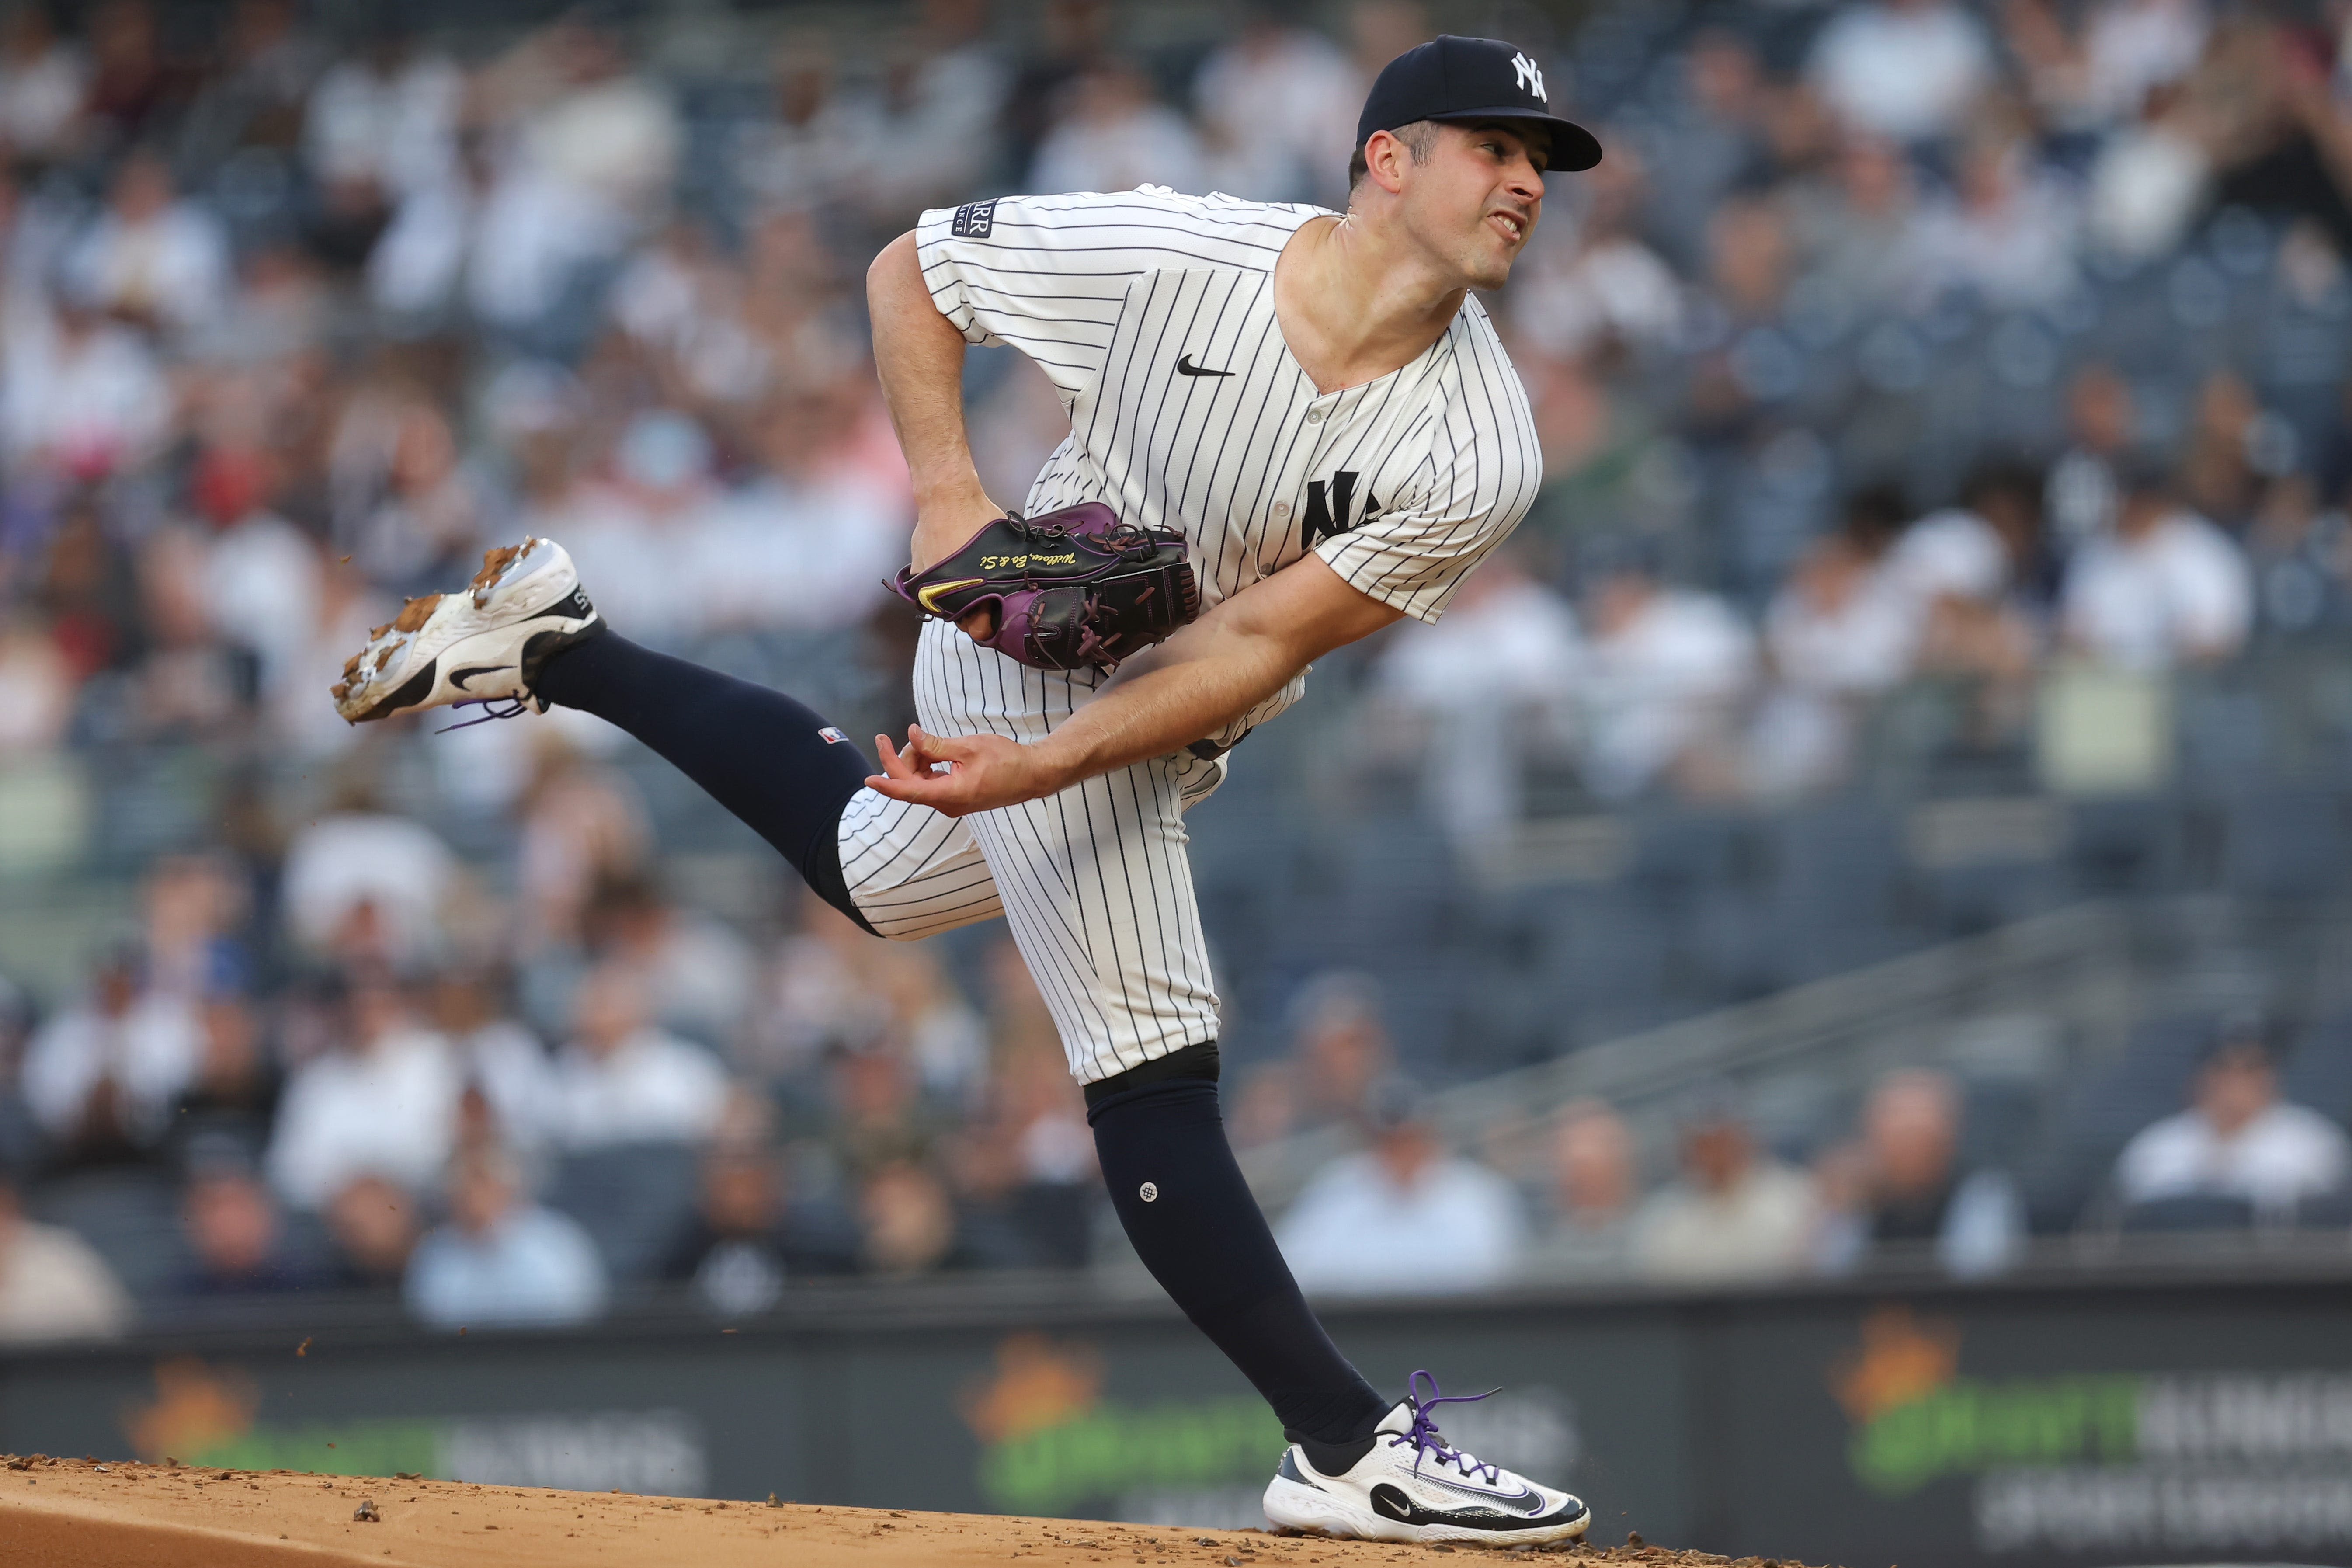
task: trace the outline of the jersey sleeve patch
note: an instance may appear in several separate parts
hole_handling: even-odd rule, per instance
[[[955,208],[950,231],[955,237],[985,239],[991,237],[997,201],[992,200],[965,204]]]

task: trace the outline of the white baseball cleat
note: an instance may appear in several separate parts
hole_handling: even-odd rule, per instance
[[[509,701],[545,710],[530,685],[549,656],[607,629],[581,588],[575,567],[565,551],[551,541],[528,537],[520,544],[487,551],[482,568],[464,592],[411,598],[394,621],[374,629],[367,645],[345,665],[342,680],[331,689],[339,713],[352,723],[383,719],[397,712],[447,705]]]
[[[1582,1537],[1590,1522],[1589,1508],[1574,1495],[1542,1486],[1444,1444],[1430,1415],[1434,1405],[1486,1396],[1442,1396],[1427,1372],[1415,1372],[1407,1395],[1376,1428],[1373,1448],[1340,1476],[1318,1474],[1297,1444],[1287,1448],[1263,1500],[1265,1517],[1276,1531],[1397,1542],[1458,1542],[1501,1546],[1539,1544]],[[1429,1377],[1430,1395],[1424,1399],[1416,1393],[1422,1379]]]

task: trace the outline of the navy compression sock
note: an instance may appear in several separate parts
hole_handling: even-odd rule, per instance
[[[1192,1322],[1244,1373],[1273,1407],[1290,1440],[1307,1444],[1310,1459],[1326,1474],[1346,1469],[1370,1447],[1372,1430],[1390,1407],[1336,1348],[1308,1309],[1238,1167],[1222,1125],[1213,1045],[1194,1047],[1087,1088],[1088,1113],[1104,1176],[1124,1229],[1143,1262]]]
[[[875,769],[863,752],[806,706],[781,693],[642,647],[607,631],[553,656],[538,674],[532,689],[547,702],[592,712],[623,729],[668,761],[785,856],[814,891],[863,927],[871,929],[848,895],[839,861],[837,834],[842,810]]]

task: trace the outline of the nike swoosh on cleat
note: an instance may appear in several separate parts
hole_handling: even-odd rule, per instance
[[[1386,1482],[1373,1487],[1370,1500],[1374,1510],[1385,1517],[1412,1525],[1438,1525],[1507,1531],[1526,1528],[1540,1512],[1540,1497],[1530,1490],[1520,1499],[1494,1498],[1497,1505],[1514,1505],[1514,1513],[1501,1515],[1486,1510],[1432,1509],[1412,1500],[1401,1489]]]
[[[473,677],[488,673],[497,673],[513,669],[513,666],[491,666],[488,667],[469,667],[451,671],[449,677],[452,685],[461,690],[467,689],[467,682]]]
[[[1230,369],[1221,370],[1196,366],[1188,353],[1180,356],[1177,367],[1179,374],[1189,377],[1229,377],[1236,374]]]

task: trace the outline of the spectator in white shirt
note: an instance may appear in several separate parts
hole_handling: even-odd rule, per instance
[[[142,984],[137,953],[125,951],[110,954],[97,968],[89,999],[55,1016],[31,1037],[21,1071],[25,1100],[57,1154],[69,1161],[102,1161],[151,1146],[166,1132],[173,1103],[194,1076],[202,1043],[198,1016],[186,999]]]
[[[334,65],[320,79],[308,101],[302,131],[303,153],[313,178],[328,188],[364,187],[371,205],[451,178],[457,157],[456,141],[466,86],[463,70],[444,57],[415,52],[410,38],[389,29],[372,41],[364,53]]]
[[[1391,1078],[1373,1087],[1366,1112],[1375,1138],[1371,1150],[1338,1160],[1312,1177],[1277,1229],[1278,1242],[1301,1288],[1310,1293],[1398,1295],[1468,1292],[1499,1283],[1514,1271],[1526,1241],[1518,1194],[1505,1178],[1478,1163],[1449,1153],[1415,1086]]]
[[[1666,262],[1634,233],[1642,192],[1622,170],[1600,194],[1576,230],[1548,241],[1528,255],[1527,271],[1513,292],[1513,327],[1538,349],[1560,358],[1572,358],[1617,342],[1646,350],[1673,342],[1685,327],[1684,289]],[[1633,199],[1619,204],[1610,199],[1621,191]]]
[[[863,169],[877,159],[884,121],[873,95],[845,90],[830,38],[818,32],[788,34],[771,58],[772,98],[768,117],[741,128],[737,136],[736,175],[745,189],[766,205],[793,208],[816,207],[837,199],[854,184]]]
[[[193,487],[197,506],[215,531],[207,542],[203,600],[215,631],[224,641],[247,647],[257,658],[261,689],[278,698],[300,664],[316,618],[323,564],[318,546],[308,535],[272,509],[269,493],[274,480],[269,455],[251,449],[215,447],[198,459]]]
[[[1588,663],[1575,697],[1581,707],[1583,772],[1589,786],[1605,800],[1631,799],[1680,769],[1701,773],[1706,751],[1756,675],[1756,639],[1728,605],[1710,594],[1663,585],[1645,563],[1629,556],[1597,572],[1583,614]]]
[[[1432,807],[1456,843],[1471,849],[1493,844],[1516,827],[1522,814],[1522,765],[1530,744],[1559,731],[1583,658],[1574,612],[1557,593],[1530,578],[1506,552],[1498,552],[1467,580],[1444,621],[1400,628],[1383,647],[1374,671],[1377,689],[1424,734],[1424,785]]]
[[[1768,607],[1763,639],[1777,681],[1755,715],[1744,760],[1747,787],[1761,797],[1781,798],[1832,784],[1847,773],[1858,711],[1868,700],[1893,688],[1909,672],[1917,645],[1921,620],[1885,569],[1890,542],[1900,528],[1906,509],[1899,490],[1874,485],[1849,499],[1842,528],[1816,541],[1801,558]]]
[[[2179,79],[2196,67],[2211,26],[2202,0],[2095,0],[2081,8],[2081,26],[2071,33],[2052,0],[2015,0],[2002,11],[2007,43],[2026,68],[2031,90],[2063,127],[2082,130],[2102,129],[2137,114],[2151,89]]]
[[[1825,103],[1852,129],[1906,141],[1929,140],[1950,132],[1992,79],[1994,64],[1987,37],[1965,8],[1948,0],[1878,0],[1844,7],[1822,31],[1813,47],[1808,73]]]
[[[1914,282],[1919,199],[1909,162],[1902,146],[1884,138],[1859,134],[1846,136],[1832,165],[1820,174],[1796,182],[1790,188],[1791,232],[1808,275],[1832,297],[1864,309],[1883,308],[1907,296]]]
[[[1010,73],[982,37],[987,22],[975,5],[929,5],[922,28],[902,35],[885,47],[877,91],[865,97],[838,195],[857,219],[884,232],[899,227],[928,207],[959,204],[995,176],[998,123]]]
[[[2340,1126],[2317,1111],[2280,1100],[2275,1066],[2261,1019],[2234,1019],[2219,1032],[2193,1080],[2190,1108],[2147,1127],[2126,1144],[2116,1165],[2116,1194],[2126,1205],[2191,1195],[2242,1198],[2263,1218],[2286,1218],[2300,1200],[2342,1191],[2352,1178],[2352,1142]]]
[[[452,970],[438,976],[432,988],[433,1020],[448,1041],[462,1080],[479,1089],[496,1122],[500,1142],[527,1158],[547,1140],[552,1069],[550,1055],[538,1036],[502,1011],[497,982],[487,973]]]
[[[2147,458],[2129,463],[2114,526],[2084,546],[2070,564],[2063,590],[2062,620],[2065,641],[2080,653],[2121,668],[2153,673],[2227,658],[2238,651],[2248,635],[2253,608],[2251,572],[2239,547],[2213,525],[2179,506],[2159,468]]]
[[[97,301],[69,279],[57,290],[50,313],[25,315],[0,350],[0,430],[8,454],[19,463],[37,464],[79,479],[90,479],[139,464],[154,455],[171,430],[172,391],[154,355],[136,331],[106,320]]]
[[[572,1041],[560,1053],[554,1070],[549,1113],[556,1142],[565,1148],[576,1150],[646,1142],[698,1142],[712,1133],[725,1107],[728,1081],[723,1068],[710,1054],[648,1024],[649,1000],[643,979],[626,967],[609,963],[589,973],[578,990]]]
[[[1800,561],[1767,611],[1765,635],[1766,647],[1781,681],[1821,697],[1865,697],[1891,688],[1907,673],[1919,630],[1916,617],[1885,567],[1891,544],[1901,529],[1906,509],[1900,492],[1889,486],[1870,486],[1848,500],[1843,527],[1817,542]]]
[[[0,1343],[113,1338],[129,1329],[135,1312],[128,1294],[95,1250],[70,1229],[35,1223],[25,1217],[14,1188],[0,1180]]]
[[[1149,183],[1195,195],[1206,192],[1206,164],[1202,148],[1184,118],[1156,100],[1150,80],[1135,65],[1109,59],[1083,73],[1066,89],[1070,95],[1055,125],[1039,147],[1026,188],[1052,192],[1120,192]]]
[[[1812,1184],[1802,1173],[1759,1152],[1735,1091],[1724,1085],[1707,1085],[1696,1091],[1680,1116],[1681,1177],[1644,1203],[1633,1216],[1632,1248],[1635,1271],[1654,1279],[1691,1282],[1724,1282],[1783,1278],[1803,1268],[1822,1215]]]
[[[46,161],[68,153],[88,89],[89,67],[80,51],[59,40],[47,5],[27,3],[12,7],[0,29],[0,139],[5,139],[11,159],[17,162]]]
[[[1980,718],[1995,731],[2004,730],[2022,716],[2042,643],[2039,607],[2044,591],[2042,517],[2045,489],[2042,476],[2030,468],[1995,462],[1970,476],[1958,504],[1929,514],[1912,525],[1891,551],[1884,570],[1918,626],[1915,668],[1924,672],[1976,679]]]
[[[2074,258],[2081,218],[2080,204],[2068,184],[2035,165],[2027,142],[1987,134],[1974,138],[1961,159],[1953,199],[1926,203],[1916,219],[1905,251],[1915,302],[1925,306],[1945,289],[1966,289],[1996,309],[2020,309],[2049,305],[2064,293],[2075,277]]]
[[[1345,206],[1347,168],[1356,121],[1367,84],[1345,53],[1319,33],[1285,21],[1286,6],[1260,0],[1249,6],[1240,35],[1209,57],[1194,84],[1195,105],[1210,145],[1210,186],[1248,199]]]
[[[2028,588],[2040,550],[2042,485],[2032,469],[1995,463],[1987,465],[1969,477],[1958,504],[1928,513],[1911,525],[1894,544],[1886,562],[1887,575],[1917,613],[1928,613],[1948,601],[1994,605]]]
[[[434,1327],[557,1325],[589,1321],[602,1313],[607,1295],[606,1273],[593,1243],[575,1221],[525,1200],[513,1165],[493,1150],[468,1155],[453,1175],[450,1189],[451,1222],[425,1236],[410,1258],[403,1291],[408,1307],[416,1317]]]
[[[699,623],[707,628],[846,627],[863,622],[877,608],[877,580],[890,574],[908,553],[908,524],[903,477],[883,483],[844,459],[855,414],[837,397],[812,395],[773,398],[758,424],[760,470],[751,481],[717,504],[698,531],[692,555],[673,567],[687,581]]]
[[[437,1179],[451,1152],[462,1079],[444,1037],[416,1025],[387,977],[363,976],[353,983],[344,1011],[341,1041],[296,1070],[288,1085],[265,1163],[271,1183],[291,1205],[319,1211],[350,1183],[365,1174],[383,1176],[413,1192],[425,1191]]]
[[[657,409],[639,414],[627,424],[612,448],[612,478],[577,518],[567,520],[564,539],[583,574],[607,585],[600,608],[636,637],[660,647],[705,630],[709,612],[688,564],[707,552],[709,539],[726,516],[727,498],[713,478],[715,447],[701,423],[676,410]]]
[[[285,859],[281,895],[289,931],[310,953],[362,956],[404,965],[429,954],[439,942],[441,911],[457,869],[449,850],[432,831],[414,820],[383,811],[365,773],[370,764],[354,763],[339,784],[332,810],[295,835]]]
[[[47,627],[27,617],[16,617],[0,625],[0,757],[31,756],[54,750],[64,739],[73,716],[79,673]]]
[[[66,264],[87,296],[115,314],[148,322],[176,335],[215,320],[226,304],[231,280],[231,257],[226,230],[209,212],[178,198],[167,166],[157,153],[142,150],[129,156],[115,176],[107,208],[70,252]]]

